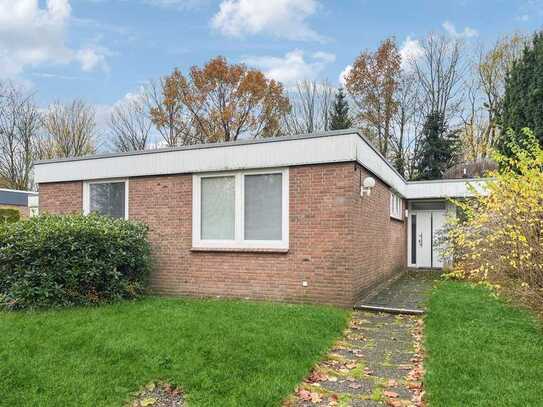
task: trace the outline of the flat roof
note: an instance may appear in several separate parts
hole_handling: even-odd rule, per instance
[[[254,140],[241,140],[234,142],[214,143],[129,152],[101,154],[83,157],[36,161],[34,170],[37,183],[42,183],[100,179],[188,173],[197,173],[247,169],[268,168],[343,162],[357,162],[404,197],[408,197],[410,190],[415,195],[432,194],[432,185],[455,184],[455,187],[440,189],[439,195],[446,194],[448,189],[456,194],[466,194],[467,188],[457,186],[466,184],[469,180],[448,180],[413,182],[407,182],[404,178],[358,129],[341,130]]]
[[[28,198],[31,196],[38,196],[38,192],[0,188],[0,204],[5,205],[28,206]]]

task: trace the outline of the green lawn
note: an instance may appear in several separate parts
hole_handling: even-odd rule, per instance
[[[28,313],[0,313],[0,406],[121,406],[140,386],[152,381],[162,379],[182,387],[191,406],[277,406],[290,393],[343,330],[349,315],[347,311],[326,307],[298,306],[234,301],[169,299],[150,298],[137,302],[128,302],[99,307]]]
[[[520,406],[525,407],[543,405],[543,333],[540,324],[529,312],[515,308],[492,296],[487,289],[456,282],[446,282],[437,286],[431,297],[425,327],[427,356],[425,362],[426,372],[425,385],[430,407],[481,406]]]

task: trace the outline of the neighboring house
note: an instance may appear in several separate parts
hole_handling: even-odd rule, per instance
[[[30,191],[26,191],[7,189],[0,188],[0,208],[6,208],[17,209],[20,213],[22,218],[27,218],[32,215],[31,212],[33,212],[31,208],[33,202],[36,202],[35,206],[37,209],[37,203],[36,200],[38,196],[38,193]]]
[[[449,205],[445,198],[470,196],[466,180],[446,180],[408,183],[374,148],[357,130],[346,130],[309,135],[104,155],[92,157],[36,162],[35,176],[40,192],[40,211],[50,213],[97,212],[145,222],[149,225],[155,265],[151,278],[151,289],[156,293],[178,295],[239,297],[297,302],[314,302],[350,306],[358,299],[363,291],[407,267],[442,267],[443,261],[434,243],[437,231],[442,227]]]

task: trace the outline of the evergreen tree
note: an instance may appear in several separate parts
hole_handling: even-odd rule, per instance
[[[514,63],[506,78],[505,92],[502,104],[500,123],[503,129],[502,135],[497,144],[498,150],[503,154],[509,157],[512,153],[508,145],[510,138],[514,137],[517,144],[523,145],[524,134],[521,130],[526,127],[531,129],[538,140],[540,145],[543,146],[543,31],[533,36],[532,46],[526,46],[520,59]],[[510,128],[514,132],[506,132]]]
[[[335,96],[335,100],[330,112],[330,129],[333,130],[347,129],[352,127],[352,121],[349,115],[349,108],[348,103],[345,98],[346,98],[342,88],[339,89]]]
[[[422,134],[422,138],[421,151],[416,164],[416,179],[423,180],[441,179],[444,173],[455,164],[459,156],[460,148],[458,133],[455,131],[449,131],[448,126],[442,114],[438,112],[433,112],[427,115]]]

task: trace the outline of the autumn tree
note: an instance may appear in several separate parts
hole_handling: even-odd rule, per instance
[[[132,151],[143,150],[148,147],[152,124],[147,114],[142,94],[132,99],[121,102],[113,107],[109,120],[109,130],[113,139],[112,142],[117,151]]]
[[[296,134],[311,133],[321,131],[327,131],[330,127],[330,107],[333,101],[333,92],[332,88],[326,81],[320,82],[312,80],[305,80],[297,83],[295,89],[289,93],[289,97],[291,105],[291,109],[286,113],[283,133],[290,134]]]
[[[37,158],[41,143],[40,135],[41,121],[41,114],[34,101],[33,95],[27,93],[10,83],[0,83],[0,176],[4,187],[26,190],[32,188],[32,161]]]
[[[247,67],[243,64],[229,64],[224,57],[215,57],[202,67],[193,66],[185,77],[178,69],[162,80],[161,91],[162,97],[157,105],[151,108],[151,116],[154,124],[159,130],[165,127],[169,130],[173,128],[175,133],[181,135],[177,140],[170,139],[167,144],[190,144],[208,142],[235,141],[242,137],[258,138],[276,136],[279,132],[282,119],[291,106],[281,84],[273,80],[267,79],[261,71]]]
[[[330,118],[330,130],[334,130],[347,129],[352,127],[352,121],[349,112],[349,105],[345,95],[343,91],[343,88],[339,88],[335,95],[335,99],[329,114]]]
[[[493,157],[499,166],[499,170],[491,173],[491,179],[486,181],[484,190],[473,188],[474,196],[470,199],[456,201],[455,204],[462,210],[463,216],[461,220],[450,218],[448,226],[445,230],[448,243],[446,250],[448,256],[454,256],[454,266],[452,275],[457,278],[490,284],[513,295],[516,301],[520,300],[541,310],[543,303],[543,246],[541,242],[543,230],[543,151],[532,132],[524,128],[522,137],[510,134],[509,156],[495,153]],[[521,144],[516,142],[522,140]]]
[[[163,78],[158,82],[150,82],[145,89],[145,100],[152,122],[162,137],[162,141],[166,146],[171,147],[182,145],[196,144],[194,130],[191,125],[191,115],[183,101],[184,91],[187,87],[187,83],[185,78],[177,68],[170,75]]]
[[[69,103],[64,104],[60,103],[55,103],[50,105],[44,117],[43,122],[48,138],[47,145],[43,154],[45,158],[54,158],[77,157],[91,154],[96,151],[97,135],[94,108],[78,98]]]
[[[383,41],[375,52],[366,51],[361,53],[353,63],[352,69],[346,77],[346,87],[358,109],[357,118],[366,134],[376,145],[378,149],[384,156],[388,156],[394,116],[398,108],[398,103],[395,97],[400,73],[401,58],[395,40],[390,38]]]

